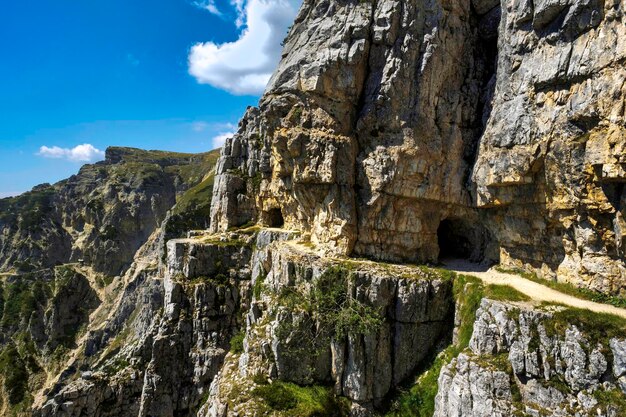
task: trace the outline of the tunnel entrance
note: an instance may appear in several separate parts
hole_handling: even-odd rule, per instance
[[[267,224],[269,227],[278,228],[282,228],[284,224],[284,220],[281,209],[279,208],[274,208],[269,210],[266,214]]]
[[[492,257],[486,252],[490,252],[490,246],[493,246],[491,235],[479,222],[462,219],[452,218],[441,220],[437,232],[439,248],[439,261],[447,259],[464,259],[474,262],[493,261]]]

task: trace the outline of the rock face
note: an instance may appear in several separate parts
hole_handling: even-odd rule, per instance
[[[617,403],[607,399],[606,393],[612,393],[620,399],[626,391],[623,381],[624,333],[617,337],[606,336],[598,338],[599,329],[587,328],[583,325],[559,320],[559,312],[547,312],[484,299],[478,312],[469,349],[443,368],[439,378],[439,391],[436,398],[435,417],[458,416],[509,416],[514,414],[558,416],[581,415],[618,416],[622,411]]]
[[[210,204],[195,201],[203,194],[209,197],[213,178],[210,172],[217,157],[217,152],[196,155],[122,148],[108,148],[105,161],[82,167],[78,174],[54,185],[44,184],[21,196],[0,200],[0,376],[0,414],[11,415],[30,408],[35,393],[44,387],[53,395],[76,374],[87,359],[111,345],[130,321],[134,321],[138,333],[144,334],[163,299],[155,272],[159,256],[164,255],[165,237],[179,237],[181,224],[188,227],[203,226],[204,222],[197,222],[198,213]],[[173,215],[167,215],[174,205]],[[131,320],[139,314],[138,321]]]
[[[199,406],[203,394],[220,368],[228,350],[230,339],[241,325],[241,311],[245,309],[251,273],[244,267],[249,263],[251,251],[245,240],[230,242],[226,245],[196,242],[192,240],[170,240],[168,244],[168,259],[164,269],[162,288],[165,297],[136,298],[133,316],[126,318],[126,329],[134,328],[134,332],[119,332],[106,349],[93,344],[88,352],[85,347],[86,357],[74,364],[67,372],[76,373],[76,368],[82,369],[77,380],[60,384],[47,394],[47,400],[38,406],[35,414],[41,416],[154,416],[193,415]],[[160,275],[154,270],[151,277],[156,278]],[[141,284],[146,295],[146,284]],[[120,315],[123,305],[118,310]]]
[[[623,169],[626,134],[624,102],[626,98],[626,51],[624,5],[621,1],[596,2],[592,1],[538,2],[533,9],[528,1],[507,1],[502,3],[502,19],[499,30],[499,59],[492,110],[482,137],[472,177],[477,189],[476,202],[479,207],[493,207],[501,243],[502,261],[513,264],[527,264],[538,269],[543,268],[562,279],[605,292],[618,292],[624,288],[623,218],[624,214]]]
[[[234,389],[254,385],[249,379],[262,377],[292,382],[300,385],[331,384],[336,394],[348,398],[356,408],[369,409],[379,405],[388,394],[411,376],[437,342],[449,336],[452,323],[452,281],[429,275],[415,267],[385,269],[362,263],[339,264],[320,258],[304,248],[278,242],[264,247],[260,243],[269,241],[265,231],[258,236],[252,263],[254,294],[247,316],[247,326],[242,355],[230,357],[231,364],[238,363],[236,370],[226,364],[213,387],[205,411],[210,416],[253,415],[259,411],[252,399],[247,405],[243,398],[235,402],[228,398]],[[325,294],[344,289],[348,301],[341,302],[331,301],[332,311],[326,311],[323,307],[328,300]],[[348,320],[345,334],[338,326],[350,309],[360,312]],[[373,317],[378,324],[370,326]],[[339,286],[330,288],[326,284]]]
[[[74,364],[72,374],[79,368],[83,371],[77,380],[68,379],[47,394],[47,399],[35,410],[37,416],[137,416],[193,415],[203,406],[201,414],[235,415],[245,404],[244,399],[235,404],[229,399],[234,389],[253,387],[252,378],[270,378],[302,384],[333,384],[336,393],[351,400],[356,408],[367,410],[379,405],[391,390],[408,379],[438,341],[449,338],[452,322],[452,282],[414,267],[379,267],[357,262],[346,265],[321,259],[305,247],[293,244],[297,235],[266,230],[254,235],[236,234],[175,240],[169,241],[167,263],[162,267],[164,299],[136,305],[153,314],[138,313],[128,320],[137,329],[134,334],[120,333],[108,346],[118,346],[118,350],[93,348],[85,359]],[[314,298],[325,281],[323,290],[339,291],[339,298],[333,298],[333,310],[317,310],[313,301],[323,303],[326,298]],[[228,356],[232,339],[240,330],[243,349]],[[258,411],[258,400],[249,402],[247,416]],[[336,321],[345,320],[345,333],[335,330]],[[236,376],[227,374],[236,363]],[[242,379],[236,385],[231,378]],[[341,276],[346,281],[334,281]]]
[[[212,231],[222,231],[251,222],[292,228],[310,234],[320,254],[347,254],[394,261],[433,261],[449,255],[500,262],[608,293],[620,293],[626,283],[624,260],[623,149],[625,142],[624,3],[619,1],[547,1],[535,3],[519,0],[458,2],[443,0],[430,2],[306,0],[287,38],[282,60],[258,106],[247,111],[235,136],[226,142],[218,165],[211,217]]]

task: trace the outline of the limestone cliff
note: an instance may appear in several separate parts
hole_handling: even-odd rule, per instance
[[[530,1],[517,0],[460,2],[452,1],[305,1],[287,38],[282,60],[258,106],[247,111],[235,136],[223,147],[214,191],[211,224],[213,232],[256,221],[269,226],[282,225],[308,233],[321,254],[346,254],[382,260],[436,262],[440,256],[453,255],[517,266],[603,292],[620,294],[626,284],[624,261],[624,203],[625,85],[624,1]]]

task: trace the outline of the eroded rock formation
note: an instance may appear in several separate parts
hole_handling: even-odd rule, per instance
[[[626,392],[623,373],[624,345],[626,341],[622,333],[619,337],[603,335],[599,337],[598,329],[587,328],[581,323],[570,323],[559,318],[559,313],[508,304],[484,299],[478,311],[468,352],[461,354],[443,369],[439,377],[439,390],[436,400],[435,417],[458,416],[509,416],[518,414],[560,416],[580,415],[617,416],[622,412],[618,403],[611,400],[611,393],[619,398]]]
[[[473,249],[455,254],[519,267],[604,292],[619,293],[626,282],[623,249],[623,149],[625,140],[624,3],[614,0],[602,2],[578,1],[532,3],[523,1],[457,3],[443,0],[434,2],[394,1],[358,2],[306,1],[286,41],[283,58],[257,108],[248,109],[238,132],[223,148],[213,200],[212,230],[216,231],[253,222],[296,229],[309,234],[321,253],[347,254],[383,260],[433,262],[449,251],[442,233],[451,222],[452,239]]]

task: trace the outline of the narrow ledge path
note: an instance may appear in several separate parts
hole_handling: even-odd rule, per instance
[[[615,315],[626,319],[626,309],[624,309],[610,305],[586,300],[562,293],[546,286],[524,278],[518,275],[501,272],[492,267],[488,269],[478,264],[472,263],[466,260],[456,259],[448,259],[443,261],[444,267],[449,270],[455,273],[474,276],[480,279],[486,284],[507,285],[526,295],[535,301],[544,302],[558,303],[576,308],[584,309],[599,313],[605,313]]]

